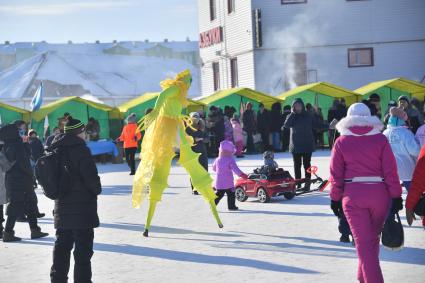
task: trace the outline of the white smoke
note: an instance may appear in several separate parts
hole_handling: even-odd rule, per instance
[[[264,32],[265,38],[263,47],[270,48],[274,50],[265,52],[263,59],[259,62],[261,70],[269,70],[267,77],[267,81],[263,85],[263,90],[274,95],[280,94],[283,91],[297,87],[297,82],[296,78],[300,71],[304,71],[307,78],[307,72],[309,68],[309,60],[308,47],[313,46],[317,46],[325,44],[329,25],[325,17],[329,16],[329,6],[331,1],[314,1],[307,4],[303,10],[294,16],[292,22],[284,27],[280,26],[271,28]],[[296,66],[296,53],[306,53],[306,70],[300,70],[301,66]],[[333,14],[338,12],[331,9]]]

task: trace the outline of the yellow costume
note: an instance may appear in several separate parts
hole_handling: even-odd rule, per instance
[[[210,205],[213,214],[220,228],[223,226],[218,215],[214,201],[216,196],[212,187],[212,179],[208,172],[201,166],[198,160],[199,154],[195,153],[190,149],[193,144],[193,139],[185,133],[185,129],[186,125],[191,125],[191,121],[188,117],[181,114],[184,107],[187,106],[187,92],[190,86],[192,79],[190,72],[187,70],[176,76],[174,80],[171,79],[161,82],[162,91],[159,96],[152,112],[148,114],[140,120],[139,130],[146,130],[142,145],[141,154],[141,162],[136,172],[133,184],[132,203],[134,208],[139,208],[144,199],[149,195],[149,207],[145,230],[143,235],[147,237],[153,215],[155,210],[156,204],[160,200],[164,190],[167,186],[167,181],[169,174],[172,160],[175,154],[173,149],[176,145],[175,141],[178,135],[180,140],[180,156],[179,163],[184,167],[191,177],[193,185],[196,189]]]

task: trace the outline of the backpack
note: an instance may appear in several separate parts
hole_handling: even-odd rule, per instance
[[[393,251],[397,251],[402,249],[404,245],[404,233],[403,226],[400,219],[398,212],[396,214],[396,219],[393,218],[395,217],[390,217],[386,220],[383,231],[382,232],[382,238],[381,238],[383,246],[388,249]]]
[[[35,168],[35,173],[38,183],[42,186],[44,195],[50,199],[56,200],[65,195],[71,188],[73,184],[73,179],[71,173],[71,169],[69,159],[65,150],[56,149],[53,151],[49,152],[45,155],[39,158],[36,163]]]

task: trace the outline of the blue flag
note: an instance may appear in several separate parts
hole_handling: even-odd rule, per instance
[[[31,111],[37,111],[41,106],[42,105],[44,92],[43,88],[43,84],[41,81],[40,85],[36,91],[30,105],[31,109]]]

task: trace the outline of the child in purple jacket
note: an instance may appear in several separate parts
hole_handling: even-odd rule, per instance
[[[247,178],[247,175],[242,172],[238,167],[233,157],[235,151],[235,147],[232,142],[224,140],[220,144],[219,153],[219,157],[214,161],[213,166],[213,171],[217,173],[214,187],[216,191],[217,199],[215,200],[216,206],[226,193],[227,194],[228,210],[238,210],[238,208],[235,204],[235,192],[233,174],[234,173],[240,177]]]

